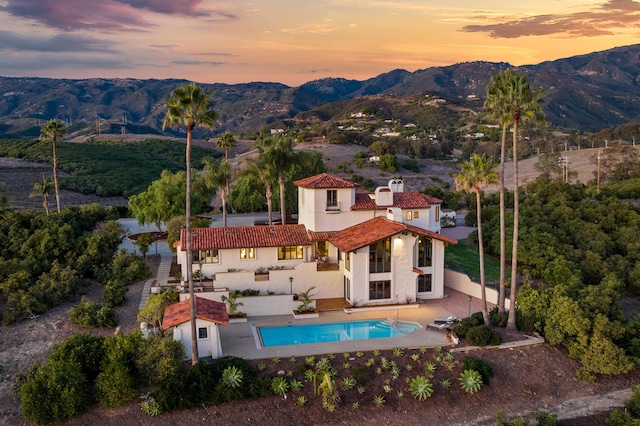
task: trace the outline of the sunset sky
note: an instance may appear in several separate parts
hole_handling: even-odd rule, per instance
[[[533,64],[640,42],[640,1],[622,0],[541,0],[528,2],[507,0],[217,0],[0,0],[0,75],[66,78],[181,78],[203,83],[239,83],[255,81],[280,82],[294,87],[311,80],[329,77],[363,80],[397,68],[409,71],[470,61],[508,62],[514,65]]]

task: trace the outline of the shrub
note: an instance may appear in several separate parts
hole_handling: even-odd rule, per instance
[[[480,324],[475,317],[471,316],[472,317],[463,318],[458,325],[453,328],[453,332],[461,338],[465,338],[467,333],[469,329],[476,326]]]
[[[494,377],[494,372],[492,367],[484,361],[480,359],[468,356],[465,356],[463,360],[463,370],[474,370],[481,374],[482,380],[484,384],[489,385],[490,379]]]
[[[103,297],[106,303],[108,303],[112,306],[121,306],[125,301],[125,296],[127,289],[123,280],[119,279],[111,279],[105,285]]]
[[[640,417],[640,387],[636,386],[632,386],[631,388],[633,392],[632,396],[629,400],[625,401],[625,407],[631,411],[636,417]]]
[[[73,362],[58,360],[51,360],[41,367],[39,363],[34,364],[27,372],[18,376],[16,385],[16,389],[21,400],[22,414],[27,420],[39,424],[44,424],[54,422],[60,422],[80,414],[88,408],[90,402],[89,389],[86,378],[82,373],[79,365]]]
[[[82,296],[80,303],[76,307],[72,307],[69,312],[69,318],[72,323],[81,327],[87,328],[102,327],[115,327],[117,324],[116,314],[110,306],[99,303],[92,303],[86,296]]]
[[[494,308],[490,310],[489,315],[491,323],[495,326],[500,327],[506,327],[508,319],[508,312],[499,312],[497,307],[494,307]]]
[[[469,329],[466,334],[466,338],[468,342],[472,345],[477,346],[496,345],[500,344],[502,340],[500,334],[485,325],[479,325]]]
[[[540,426],[557,426],[558,424],[557,415],[542,411],[541,411],[537,413],[536,417],[537,425]]]
[[[368,368],[361,366],[354,366],[350,371],[357,383],[361,385],[365,385],[370,379],[370,372]]]
[[[412,378],[409,384],[409,390],[416,400],[424,400],[432,396],[434,390],[431,382],[428,377],[422,376],[417,376]]]
[[[143,382],[151,386],[155,386],[173,376],[184,372],[181,363],[184,356],[184,348],[181,342],[168,338],[162,338],[158,336],[151,335],[144,339],[140,343],[138,353],[136,360],[136,367]]]
[[[639,420],[634,418],[627,412],[620,409],[614,409],[610,414],[606,421],[607,425],[612,426],[636,426],[640,424]]]
[[[104,341],[104,337],[98,336],[93,336],[85,333],[73,335],[53,347],[49,356],[49,361],[68,361],[77,364],[89,383],[93,383],[100,372],[100,366],[105,355],[105,351],[103,345]]]
[[[112,362],[107,365],[104,371],[99,374],[95,383],[97,399],[101,406],[106,407],[117,407],[133,399],[138,395],[134,379],[131,375],[129,369],[121,363],[117,362]]]

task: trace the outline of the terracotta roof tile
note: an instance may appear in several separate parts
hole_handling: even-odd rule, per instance
[[[351,252],[383,239],[388,238],[401,232],[407,231],[452,244],[457,244],[457,240],[446,237],[431,231],[398,222],[393,221],[383,217],[377,217],[339,232],[328,240],[343,252]]]
[[[243,248],[244,247],[274,247],[287,246],[310,245],[311,241],[304,225],[278,225],[276,226],[248,226],[209,228],[196,228],[192,229],[192,250]],[[186,230],[182,228],[179,246],[184,246],[183,242],[186,240]]]
[[[226,305],[225,303],[215,301],[195,296],[196,318],[213,322],[217,324],[228,325],[229,321]],[[166,307],[163,318],[162,325],[163,331],[175,326],[190,321],[190,299],[185,300]]]
[[[334,235],[338,231],[317,232],[312,231],[308,231],[309,236],[311,241],[322,241],[327,240]]]
[[[377,206],[375,200],[365,193],[356,193],[355,203],[351,208],[351,210],[382,210],[391,207],[397,207],[403,209],[429,208],[433,204],[438,204],[442,203],[442,200],[423,194],[416,192],[397,192],[393,194],[393,206]]]
[[[332,189],[351,188],[355,188],[359,186],[359,184],[346,180],[336,176],[325,173],[298,180],[293,182],[296,186],[313,189]]]

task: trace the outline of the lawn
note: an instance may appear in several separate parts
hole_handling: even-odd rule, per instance
[[[479,259],[479,255],[477,247],[468,239],[462,239],[455,245],[448,245],[445,251],[445,268],[464,273],[466,273],[473,281],[480,282]],[[485,253],[485,275],[487,284],[499,284],[499,260]],[[504,280],[508,280],[510,276],[510,267],[507,265],[505,272],[506,276]]]

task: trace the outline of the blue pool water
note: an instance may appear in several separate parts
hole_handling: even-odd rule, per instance
[[[419,324],[406,322],[394,322],[387,320],[375,320],[299,325],[267,327],[258,327],[263,347],[272,346],[315,343],[347,341],[382,338],[399,337],[404,336],[420,328]]]

